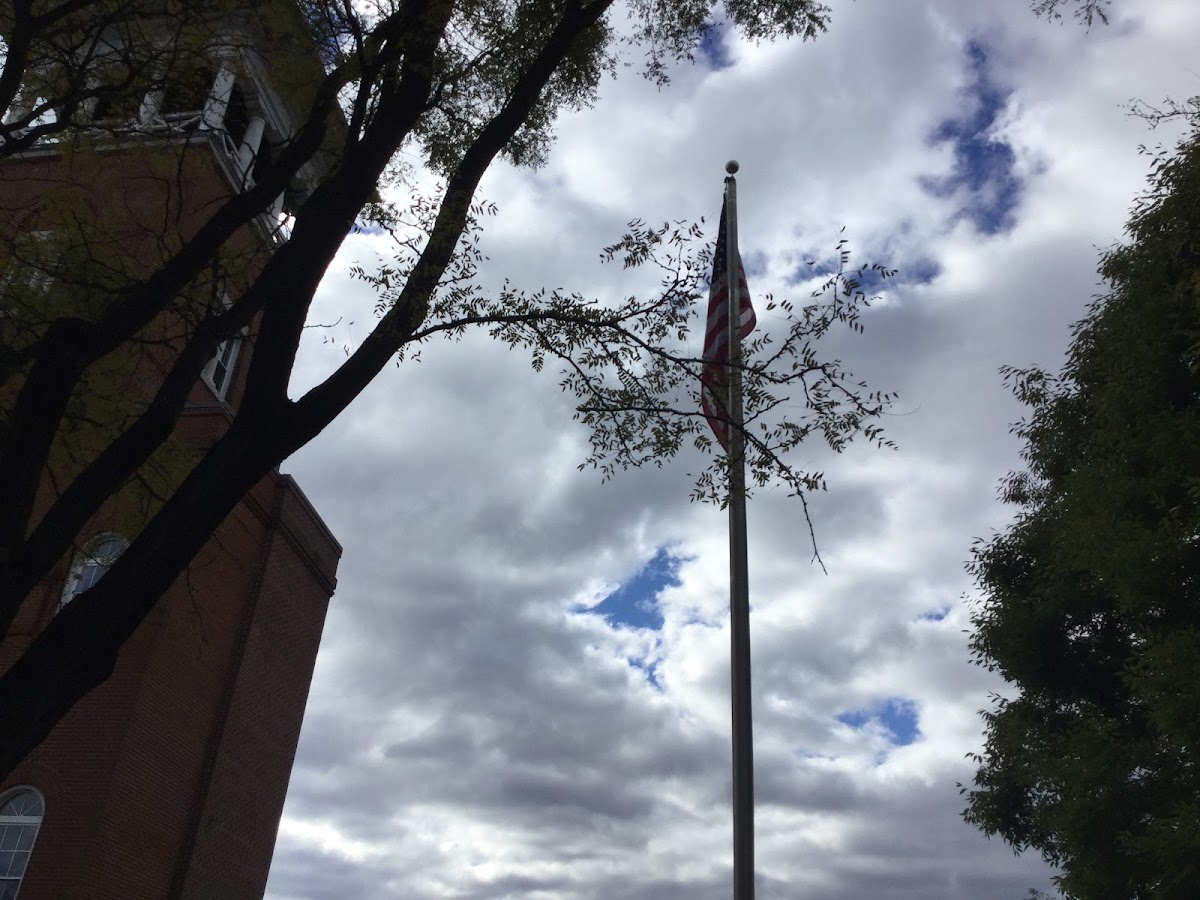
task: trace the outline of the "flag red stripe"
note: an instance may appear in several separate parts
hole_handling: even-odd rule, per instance
[[[705,363],[702,376],[702,409],[718,441],[728,451],[728,418],[725,412],[726,377],[729,360],[728,333],[728,289],[727,280],[725,212],[723,207],[714,256],[703,355]],[[743,266],[738,255],[739,333],[743,339],[752,332],[756,324],[756,317],[750,297]]]

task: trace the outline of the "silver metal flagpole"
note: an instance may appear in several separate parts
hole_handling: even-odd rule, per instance
[[[740,273],[737,231],[735,174],[739,167],[735,160],[726,164],[726,276],[727,280],[729,369],[727,407],[731,423],[728,454],[729,488],[731,659],[734,874],[734,900],[754,900],[754,809],[751,680],[744,454],[740,329],[741,322]]]

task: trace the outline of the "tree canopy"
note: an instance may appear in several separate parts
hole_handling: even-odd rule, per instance
[[[607,253],[627,266],[656,265],[664,275],[659,295],[607,305],[573,293],[477,282],[477,237],[490,208],[475,195],[481,177],[498,157],[533,166],[546,158],[557,113],[594,102],[601,80],[629,61],[664,83],[670,63],[689,56],[720,10],[712,0],[488,0],[269,0],[15,0],[0,7],[0,108],[7,111],[0,129],[0,223],[0,362],[0,637],[33,589],[61,574],[78,542],[122,508],[136,511],[130,545],[104,576],[50,619],[0,680],[0,774],[10,771],[84,694],[110,674],[119,649],[242,496],[285,458],[319,434],[387,365],[424,341],[478,327],[530,354],[534,367],[559,363],[593,437],[589,463],[604,471],[668,459],[689,444],[712,453],[697,400],[701,365],[696,321],[710,260],[707,237],[693,225],[636,226]],[[876,420],[891,400],[852,379],[839,361],[820,358],[815,342],[833,326],[858,326],[862,279],[842,266],[816,301],[799,307],[780,300],[774,326],[749,343],[745,359],[747,457],[757,483],[779,480],[798,496],[822,487],[821,474],[793,469],[786,452],[814,434],[837,450],[857,436],[883,442]],[[291,372],[314,292],[348,232],[368,225],[394,238],[395,258],[355,272],[379,290],[378,318],[371,332],[324,381],[295,399],[288,395]],[[179,443],[175,432],[194,386],[222,343],[241,335],[254,346],[235,419],[211,446]],[[749,38],[815,37],[827,26],[828,9],[813,0],[726,1],[723,14]],[[290,125],[248,156],[231,124],[239,112],[236,83],[266,76],[283,97],[267,118]],[[116,148],[165,193],[166,207],[98,202],[78,186],[94,182]],[[182,195],[190,168],[215,153],[237,188],[189,207]],[[58,161],[72,176],[54,189],[17,191],[31,161]],[[724,458],[711,455],[696,496],[721,501],[726,490]],[[419,158],[420,174],[398,160]]]
[[[1066,364],[1058,377],[1038,368],[1006,371],[1017,396],[1030,412],[1013,430],[1023,439],[1026,470],[1010,474],[1002,486],[1001,497],[1017,511],[1012,527],[975,548],[972,567],[983,596],[973,615],[972,649],[976,662],[1003,676],[1017,691],[985,711],[986,741],[965,812],[966,821],[1022,850],[1033,849],[1061,868],[1060,890],[1073,898],[1186,898],[1200,882],[1200,562],[1200,300],[1200,131],[1194,130],[1173,152],[1155,156],[1148,190],[1136,203],[1128,225],[1129,243],[1104,254],[1100,270],[1109,287],[1075,328]]]
[[[1030,0],[1030,6],[1036,15],[1055,21],[1063,20],[1063,7],[1067,7],[1075,19],[1090,28],[1094,23],[1108,24],[1112,0]]]

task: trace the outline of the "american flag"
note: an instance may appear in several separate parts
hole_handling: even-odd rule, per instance
[[[728,323],[729,296],[727,270],[726,229],[726,210],[723,202],[714,257],[703,354],[704,364],[701,378],[703,411],[719,443],[728,452],[729,432],[727,386],[729,356]],[[756,319],[739,253],[738,258],[738,292],[740,303],[740,337],[745,338],[755,329]]]

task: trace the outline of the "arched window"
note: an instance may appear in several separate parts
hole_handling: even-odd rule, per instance
[[[0,900],[16,900],[43,817],[45,808],[44,799],[38,791],[30,787],[21,787],[0,796]]]
[[[60,608],[70,602],[76,596],[90,588],[103,576],[128,545],[120,535],[108,533],[98,536],[90,542],[86,548],[78,554],[65,583],[60,603]],[[7,900],[1,893],[0,900]]]

